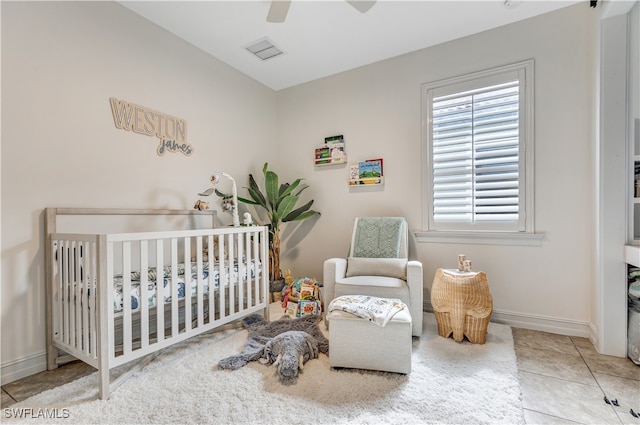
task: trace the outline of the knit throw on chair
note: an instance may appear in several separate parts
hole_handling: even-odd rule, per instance
[[[400,250],[401,230],[403,219],[399,217],[363,217],[358,220],[353,242],[353,257],[378,258],[398,258]]]

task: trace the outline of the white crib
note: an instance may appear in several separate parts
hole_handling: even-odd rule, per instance
[[[268,234],[265,226],[206,228],[198,230],[157,231],[134,233],[56,233],[60,216],[206,216],[210,216],[215,227],[215,211],[51,208],[45,209],[46,263],[47,366],[51,370],[63,363],[77,358],[99,370],[99,397],[104,400],[123,379],[119,378],[112,382],[110,369],[148,355],[171,345],[258,312],[268,313]]]

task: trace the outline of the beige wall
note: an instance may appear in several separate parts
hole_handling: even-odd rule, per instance
[[[444,44],[278,92],[278,142],[280,165],[293,175],[307,178],[323,216],[308,236],[283,259],[284,267],[292,266],[295,274],[307,274],[321,278],[323,259],[347,253],[352,218],[359,215],[404,215],[414,230],[422,229],[422,185],[421,84],[463,74],[533,58],[535,63],[535,229],[546,236],[541,247],[422,243],[414,245],[413,254],[423,262],[426,289],[430,288],[437,267],[455,267],[458,253],[464,253],[472,260],[475,268],[488,272],[497,318],[538,328],[587,336],[589,332],[593,250],[593,100],[596,14],[582,4],[567,9]],[[344,134],[349,161],[356,162],[370,158],[384,157],[385,186],[377,188],[351,188],[347,187],[348,167],[314,168],[311,161],[314,147],[333,134]]]
[[[249,172],[260,169],[263,160],[275,160],[275,93],[113,2],[2,2],[2,349],[1,353],[3,381],[44,367],[45,335],[43,257],[43,208],[53,206],[191,208],[199,192],[207,188],[211,171],[222,170],[238,177],[238,185],[245,185]],[[187,120],[187,140],[195,148],[190,158],[178,153],[156,155],[157,138],[117,129],[114,125],[109,102],[111,96]],[[219,214],[224,221],[231,222],[228,214]]]
[[[346,254],[352,218],[359,215],[404,215],[414,230],[422,229],[422,188],[421,83],[533,58],[535,62],[535,166],[536,230],[546,235],[541,247],[412,243],[412,253],[424,263],[426,300],[436,267],[453,267],[457,254],[464,253],[489,275],[497,317],[530,327],[583,335],[589,330],[593,250],[593,65],[595,13],[580,5],[275,93],[114,3],[81,2],[61,3],[2,2],[2,372],[3,382],[44,368],[44,300],[42,208],[55,206],[190,208],[213,170],[224,169],[244,185],[248,172],[259,173],[263,162],[268,160],[284,179],[305,178],[310,187],[305,194],[323,214],[318,220],[285,226],[283,267],[321,280],[323,259]],[[193,156],[155,154],[157,139],[115,129],[108,101],[112,96],[186,119]],[[313,150],[326,136],[344,133],[350,162],[383,156],[386,182],[383,187],[350,189],[347,185],[348,167],[313,167]]]

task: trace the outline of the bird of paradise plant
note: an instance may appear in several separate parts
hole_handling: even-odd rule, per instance
[[[237,197],[237,201],[263,208],[268,218],[269,234],[269,275],[270,281],[278,281],[284,278],[280,267],[281,231],[284,223],[295,221],[302,221],[316,215],[321,215],[318,211],[312,210],[313,199],[296,209],[301,194],[308,186],[302,183],[302,179],[298,178],[291,183],[280,183],[278,175],[273,171],[268,169],[268,162],[263,165],[264,184],[263,188],[259,185],[253,175],[249,173],[249,187],[246,187],[250,198]],[[227,201],[232,198],[232,195],[223,193],[217,189],[212,188],[198,195],[207,196],[213,193]]]

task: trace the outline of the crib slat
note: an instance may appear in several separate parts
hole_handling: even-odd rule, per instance
[[[156,327],[157,341],[163,341],[165,337],[164,299],[164,266],[163,262],[164,258],[164,242],[161,238],[156,241],[156,317]]]
[[[63,260],[63,249],[64,243],[61,241],[57,241],[56,254],[57,261],[53,261],[56,266],[56,275],[54,291],[54,298],[55,302],[54,307],[55,326],[54,330],[55,340],[64,341],[64,314],[63,309],[64,309],[63,276],[63,271],[64,267]]]
[[[184,264],[185,268],[184,277],[184,322],[185,320],[184,331],[188,333],[191,329],[192,315],[192,306],[191,302],[192,296],[191,282],[192,284],[191,261],[191,237],[184,237]]]
[[[267,280],[268,280],[269,273],[267,269],[268,267],[268,260],[263,257],[261,252],[262,246],[259,240],[267,233],[257,233],[255,237],[256,240],[253,243],[253,257],[256,264],[255,278],[253,282],[253,293],[254,305],[258,304],[263,301],[260,298],[260,282],[262,274],[266,272]]]
[[[245,309],[251,306],[250,300],[251,296],[252,271],[255,265],[253,261],[251,239],[253,232],[244,235],[245,239],[244,250],[245,248],[246,266],[246,278],[243,286],[245,299],[244,306],[245,304]]]
[[[123,355],[128,355],[132,349],[132,320],[131,315],[132,311],[131,286],[131,242],[122,242],[122,271],[123,283],[122,287],[123,309]]]
[[[235,287],[237,279],[239,273],[235,272],[236,262],[238,262],[239,264],[239,259],[236,261],[234,253],[234,234],[228,234],[228,250],[229,284],[229,301],[228,305],[229,311],[229,315],[235,314]]]
[[[68,302],[68,282],[67,282],[69,273],[68,272],[68,250],[67,241],[64,241],[64,249],[62,253],[62,303],[62,312],[63,316],[62,329],[62,335],[64,343],[67,344],[69,343],[69,333],[68,331],[69,327],[68,314],[69,309]]]
[[[97,329],[99,325],[96,319],[97,315],[96,298],[97,300],[97,279],[90,276],[97,276],[97,263],[98,257],[97,244],[92,242],[91,269],[92,272],[89,277],[91,277],[90,284],[89,299],[89,303],[88,303],[90,311],[89,319],[90,337],[90,351],[95,359],[98,355],[97,346],[97,342],[98,336]]]
[[[179,288],[178,281],[178,249],[177,238],[171,238],[171,248],[170,246],[171,254],[171,306],[172,328],[171,338],[175,337],[179,334],[178,295]]]
[[[63,253],[64,258],[63,261],[63,310],[64,318],[63,327],[64,343],[69,345],[70,339],[70,334],[69,330],[70,328],[69,317],[70,313],[69,296],[69,245],[69,241],[65,241],[65,249]]]
[[[238,291],[237,296],[238,304],[237,302],[239,312],[244,310],[244,288],[247,281],[248,263],[244,251],[244,236],[246,235],[240,234],[235,235],[238,242]]]
[[[82,263],[83,275],[81,276],[82,282],[81,298],[82,318],[82,349],[85,354],[90,354],[89,340],[90,327],[89,320],[89,294],[90,280],[89,276],[94,274],[91,274],[90,257],[94,253],[90,248],[90,243],[83,243],[82,245],[83,254]]]
[[[75,268],[75,259],[74,257],[75,241],[70,241],[68,247],[67,253],[68,259],[68,276],[67,283],[68,285],[67,296],[69,333],[68,331],[68,343],[73,347],[75,343],[75,306],[74,302],[75,294],[75,286],[74,282]]]
[[[252,306],[252,295],[251,291],[252,283],[252,271],[256,266],[252,254],[252,249],[251,238],[254,233],[246,233],[246,263],[247,267],[246,274],[246,285],[242,285],[246,288],[246,307],[248,308]]]
[[[225,259],[225,240],[224,235],[218,235],[218,259],[219,281],[219,318],[222,319],[225,315],[226,310],[225,305],[226,290],[228,283],[228,273],[225,273],[226,262]]]
[[[75,312],[75,328],[73,346],[82,351],[82,310],[81,297],[82,281],[81,277],[82,273],[82,242],[76,242],[74,248],[74,280],[74,291],[73,304]]]
[[[67,293],[68,301],[67,300],[68,310],[69,335],[68,343],[73,347],[75,340],[75,308],[74,301],[75,293],[74,282],[73,280],[75,271],[74,262],[73,249],[75,246],[75,241],[70,241],[68,251],[67,249],[68,261],[68,289]]]
[[[209,323],[211,324],[215,319],[216,310],[215,303],[215,263],[214,236],[210,234],[207,239],[208,255],[209,272],[208,276],[209,288]]]
[[[113,260],[114,256],[113,243],[108,243],[106,236],[98,235],[97,268],[98,283],[97,292],[97,298],[96,302],[98,334],[98,355],[100,378],[99,398],[106,399],[109,395],[109,388],[110,380],[109,365],[115,360],[114,297],[113,290],[114,268]],[[106,270],[104,270],[104,265],[106,265]]]
[[[149,315],[148,272],[149,268],[148,253],[148,241],[143,239],[140,243],[140,293],[141,339],[141,345],[143,349],[149,345]]]
[[[254,237],[253,245],[254,255],[254,262],[255,270],[253,284],[254,304],[252,305],[257,305],[261,302],[260,299],[259,284],[260,286],[260,277],[264,273],[268,273],[267,264],[268,266],[268,258],[265,258],[260,255],[260,239],[261,233],[256,233]],[[258,274],[258,267],[262,268]],[[262,262],[258,265],[258,259]],[[262,243],[267,243],[266,241],[262,241]]]
[[[203,267],[203,260],[202,256],[203,244],[203,237],[196,237],[196,285],[197,290],[196,294],[197,306],[197,327],[200,327],[204,325],[204,313],[203,298],[204,294]]]

